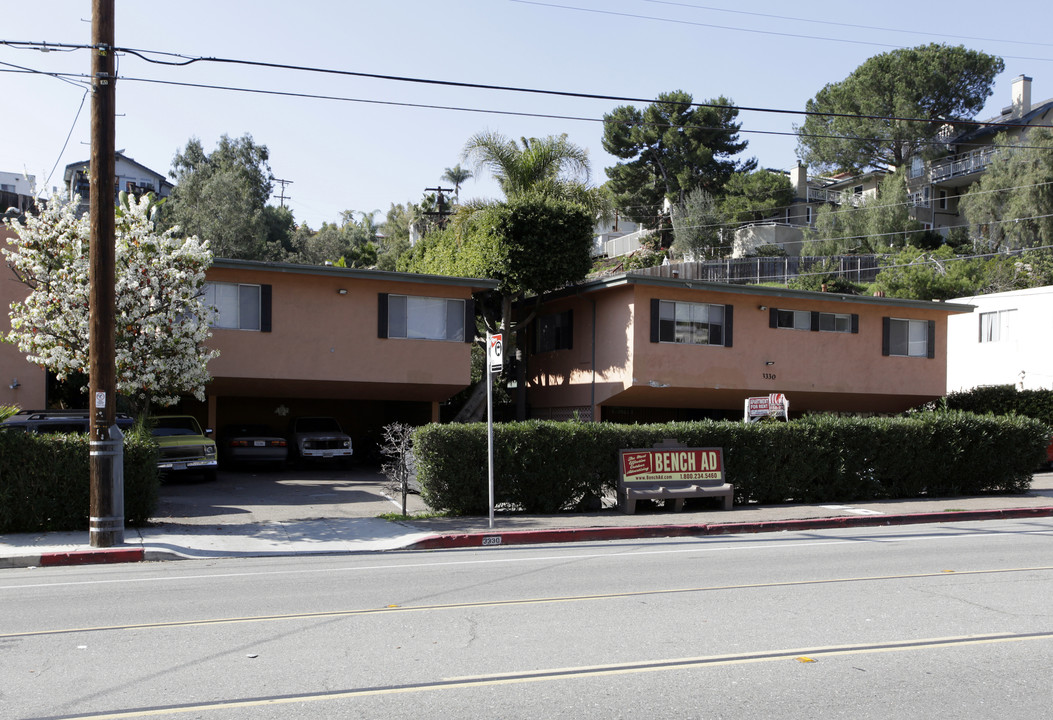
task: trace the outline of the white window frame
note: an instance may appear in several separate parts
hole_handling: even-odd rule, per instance
[[[897,318],[890,318],[889,331],[889,355],[896,357],[909,357],[928,358],[928,321]],[[906,336],[902,337],[905,330]]]
[[[811,311],[803,310],[777,309],[777,329],[789,329],[811,331]]]
[[[387,321],[387,338],[457,342],[464,342],[465,299],[389,294],[388,298]]]
[[[1006,309],[979,313],[979,343],[985,343],[1007,341],[1012,339],[1012,327],[1016,309]]]
[[[262,290],[259,284],[211,282],[205,282],[205,304],[215,310],[211,327],[219,329],[228,329],[261,332],[262,310]]]
[[[819,332],[844,333],[852,333],[852,315],[847,313],[831,313],[821,312],[820,317]],[[828,324],[832,327],[823,327]]]

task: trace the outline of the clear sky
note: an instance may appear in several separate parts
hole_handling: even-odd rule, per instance
[[[843,79],[870,55],[934,41],[962,45],[1004,57],[1006,67],[981,118],[995,115],[1010,102],[1010,81],[1021,73],[1033,77],[1033,102],[1053,96],[1053,6],[1034,0],[1003,0],[999,3],[839,2],[788,3],[777,0],[559,0],[532,2],[513,0],[254,0],[183,0],[167,3],[116,0],[116,45],[126,48],[414,78],[650,99],[665,91],[686,90],[699,102],[724,95],[741,107],[799,110],[823,85]],[[180,67],[151,64],[130,54],[119,58],[117,149],[154,170],[168,173],[174,155],[196,136],[210,152],[221,135],[249,135],[268,147],[273,175],[292,182],[285,191],[296,219],[317,228],[323,221],[338,221],[342,210],[387,212],[392,203],[415,202],[457,162],[465,142],[474,132],[493,130],[514,138],[567,133],[571,141],[589,149],[595,185],[607,180],[603,169],[616,161],[601,148],[602,115],[623,103],[201,62]],[[91,64],[87,50],[43,53],[0,46],[0,171],[31,173],[44,194],[61,185],[64,165],[89,158],[89,106],[80,77],[68,82],[18,68],[86,76]],[[0,40],[90,43],[91,3],[86,0],[35,0],[5,3]],[[745,111],[739,117],[749,147],[743,157],[756,157],[763,168],[790,169],[796,160],[793,126],[801,116]],[[462,187],[461,199],[501,196],[486,174]],[[164,84],[159,81],[287,93],[272,95]]]

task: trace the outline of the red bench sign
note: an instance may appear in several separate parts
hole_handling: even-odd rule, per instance
[[[724,474],[722,452],[721,448],[672,448],[668,449],[642,449],[620,450],[622,483],[667,483],[709,481],[723,483]]]

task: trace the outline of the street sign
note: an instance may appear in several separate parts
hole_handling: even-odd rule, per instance
[[[487,334],[487,360],[491,372],[501,372],[503,368],[503,349],[502,334]]]

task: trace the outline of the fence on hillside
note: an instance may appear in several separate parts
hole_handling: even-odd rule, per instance
[[[715,282],[750,284],[773,283],[784,284],[797,276],[819,271],[813,268],[823,267],[823,274],[832,272],[853,282],[866,283],[874,281],[880,269],[881,256],[871,255],[815,257],[768,257],[734,258],[709,261],[674,263],[633,270],[632,274],[651,276]],[[836,269],[829,267],[830,261],[838,264]]]

